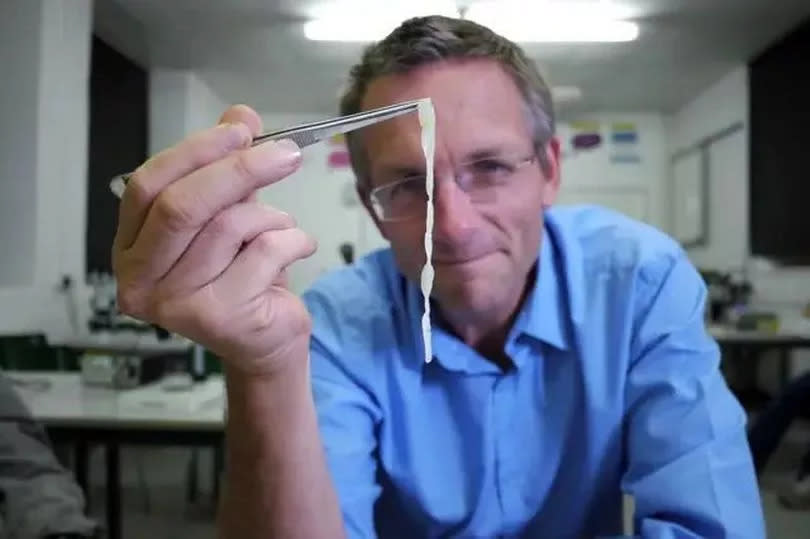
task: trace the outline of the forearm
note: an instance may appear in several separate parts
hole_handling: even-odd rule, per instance
[[[250,378],[227,372],[228,397],[227,454],[227,477],[219,515],[219,530],[221,539],[242,539],[274,537],[315,539],[344,537],[343,526],[336,494],[328,472],[318,431],[317,420],[305,358],[289,362],[292,367],[270,378]]]

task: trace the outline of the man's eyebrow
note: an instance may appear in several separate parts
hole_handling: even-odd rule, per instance
[[[477,149],[465,154],[463,161],[467,162],[472,161],[497,157],[500,157],[509,152],[507,148],[502,146],[490,146]]]

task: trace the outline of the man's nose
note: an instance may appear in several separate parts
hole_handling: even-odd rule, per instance
[[[434,201],[435,206],[433,235],[435,242],[440,243],[446,242],[457,246],[465,243],[471,239],[474,232],[475,210],[468,195],[462,190],[452,177],[447,177],[435,182]]]

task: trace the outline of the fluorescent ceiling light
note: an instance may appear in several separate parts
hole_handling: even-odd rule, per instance
[[[581,100],[583,96],[582,91],[579,87],[573,86],[553,86],[551,90],[553,101],[556,103],[572,103]]]
[[[402,18],[382,17],[371,17],[365,18],[361,21],[354,17],[345,17],[339,17],[310,20],[304,23],[304,34],[307,39],[317,41],[364,42],[370,42],[382,40],[402,22]]]
[[[513,0],[504,2],[476,2],[469,5],[463,14],[464,18],[480,23],[516,42],[613,42],[632,41],[639,36],[638,24],[619,18],[626,13],[609,2],[584,3],[554,2],[548,0],[518,1]],[[380,3],[367,0],[355,0],[351,2],[327,4],[316,11],[319,17],[304,23],[304,34],[309,40],[324,41],[368,42],[381,40],[407,18],[432,14],[459,16],[455,2],[448,0],[425,0],[403,1],[386,3],[382,10]]]
[[[459,16],[454,0],[411,0],[390,1],[383,4],[379,1],[363,0],[353,0],[348,2],[335,2],[321,6],[312,11],[317,16],[304,24],[304,34],[308,39],[318,41],[368,42],[381,40],[408,18],[431,15]]]
[[[523,22],[499,18],[488,21],[479,21],[491,29],[509,39],[516,42],[552,43],[621,42],[633,41],[638,37],[639,31],[637,24],[629,21],[549,21],[543,24]]]
[[[337,0],[326,3],[321,3],[315,6],[308,12],[314,20],[325,19],[339,19],[344,22],[351,18],[351,25],[355,27],[362,25],[367,17],[376,18],[399,19],[398,22],[411,17],[431,15],[442,15],[454,17],[458,17],[458,8],[454,0],[388,0],[384,2],[377,0]]]
[[[464,17],[489,27],[513,41],[525,42],[619,42],[636,40],[640,31],[636,23],[620,19],[627,13],[609,2],[583,3],[539,1],[531,2],[527,0],[506,2],[480,2],[470,5]]]
[[[525,20],[533,23],[542,22],[546,20],[580,20],[584,19],[599,20],[624,20],[632,18],[633,11],[607,0],[503,0],[497,1],[486,0],[470,2],[465,10],[465,17],[474,20],[504,16],[518,20]]]

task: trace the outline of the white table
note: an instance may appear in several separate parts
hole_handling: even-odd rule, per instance
[[[49,346],[109,353],[140,355],[153,355],[189,352],[193,345],[193,341],[177,336],[172,336],[167,339],[159,339],[155,333],[115,332],[117,333],[100,332],[91,334],[48,338]]]
[[[111,539],[121,538],[119,446],[126,444],[204,446],[215,447],[217,459],[221,461],[221,447],[224,434],[225,412],[224,385],[221,376],[213,376],[185,391],[166,391],[160,381],[134,389],[121,390],[83,386],[79,373],[37,371],[4,371],[4,375],[14,382],[14,387],[35,418],[47,428],[50,437],[55,441],[73,444],[76,450],[76,475],[79,483],[87,493],[87,450],[90,445],[104,445],[106,449],[107,533]]]
[[[789,329],[776,331],[744,330],[722,325],[710,325],[707,330],[718,342],[731,344],[738,343],[770,345],[772,344],[781,345],[788,345],[796,347],[810,346],[810,332],[794,331]]]

